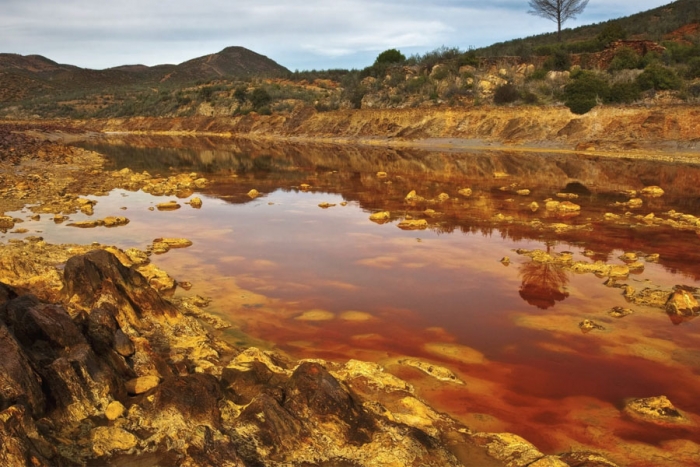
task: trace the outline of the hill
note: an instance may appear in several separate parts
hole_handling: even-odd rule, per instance
[[[38,97],[47,93],[59,94],[79,90],[83,91],[126,86],[149,86],[165,83],[176,85],[182,85],[224,77],[235,78],[258,76],[270,77],[290,72],[286,68],[266,57],[242,47],[228,47],[217,53],[193,59],[177,65],[159,65],[151,67],[143,65],[126,65],[103,70],[84,69],[76,66],[60,64],[39,55],[0,54],[0,102],[17,101],[32,97]]]
[[[562,30],[562,44],[569,52],[576,53],[602,51],[607,44],[605,39],[612,40],[628,38],[651,40],[657,42],[670,38],[669,36],[680,29],[689,25],[700,24],[700,0],[678,0],[664,6],[609,21]],[[553,32],[497,43],[487,47],[480,48],[473,51],[478,55],[487,57],[510,56],[519,56],[531,54],[538,54],[538,48],[544,48],[543,52],[547,51],[546,46],[551,46],[557,44],[557,35],[553,27]],[[688,31],[692,34],[695,29],[691,27]]]

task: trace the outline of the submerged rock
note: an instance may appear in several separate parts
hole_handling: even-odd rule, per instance
[[[583,333],[587,333],[593,330],[605,330],[605,328],[601,325],[593,321],[588,319],[584,319],[583,321],[579,323],[579,327]]]
[[[178,202],[174,201],[167,201],[169,202],[160,203],[156,205],[156,208],[160,211],[165,211],[176,210],[181,208],[181,206]]]
[[[413,220],[415,219],[405,220],[407,219],[401,221],[398,225],[399,228],[403,230],[424,230],[428,227],[428,223],[425,219]]]
[[[687,423],[688,421],[673,405],[667,397],[663,396],[638,399],[634,399],[627,402],[624,409],[626,413],[634,418],[655,423]]]

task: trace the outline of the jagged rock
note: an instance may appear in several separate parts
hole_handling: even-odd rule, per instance
[[[29,359],[22,349],[20,345],[5,324],[0,321],[0,378],[0,410],[3,410],[14,404],[21,403],[27,405],[35,416],[40,416],[44,411],[46,400],[41,388],[42,380],[33,370]]]
[[[221,415],[217,403],[224,397],[219,380],[214,376],[206,374],[194,374],[183,376],[177,376],[165,379],[155,390],[153,394],[152,411],[157,413],[172,410],[176,410],[189,422],[199,425],[205,425],[217,429],[221,429]]]
[[[136,271],[123,266],[113,254],[103,250],[95,250],[86,254],[69,258],[64,270],[65,287],[64,292],[69,307],[88,312],[106,302],[112,304],[118,312],[115,317],[121,329],[128,325],[138,328],[144,326],[141,322],[143,317],[156,318],[174,318],[177,314],[174,307],[160,297],[156,290],[149,286],[144,277]]]
[[[19,404],[10,407],[0,412],[0,439],[3,443],[0,447],[0,466],[21,466],[44,467],[69,466],[69,462],[57,455],[56,449],[44,439],[38,431],[30,414],[23,405]]]

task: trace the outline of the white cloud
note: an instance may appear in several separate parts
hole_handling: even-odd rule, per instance
[[[246,47],[268,56],[289,68],[363,67],[371,63],[378,53],[388,48],[399,48],[407,54],[432,50],[443,45],[465,49],[553,30],[553,23],[527,14],[527,0],[492,0],[485,5],[481,0],[379,0],[311,0],[291,3],[280,0],[259,0],[252,2],[225,0],[121,0],[117,2],[86,0],[0,0],[0,52],[43,55],[60,62],[95,68],[101,68],[129,63],[159,64],[180,62],[234,45]],[[593,0],[578,20],[567,22],[567,27],[610,19],[666,4],[666,0]]]

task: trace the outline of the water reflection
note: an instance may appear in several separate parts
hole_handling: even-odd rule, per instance
[[[519,291],[520,296],[528,303],[541,309],[546,309],[552,307],[558,302],[562,301],[570,296],[565,286],[569,283],[567,272],[557,265],[550,263],[542,263],[531,260],[531,261],[520,266],[519,274],[522,279],[522,284]]]
[[[456,153],[319,145],[284,145],[248,140],[130,138],[91,142],[88,146],[110,157],[112,169],[127,167],[165,176],[178,172],[201,171],[212,182],[198,194],[205,200],[201,210],[183,209],[173,212],[150,212],[144,207],[155,202],[142,193],[123,193],[98,201],[95,214],[103,216],[128,202],[131,224],[109,234],[127,236],[136,247],[160,236],[188,237],[195,245],[153,259],[177,279],[193,282],[192,292],[215,298],[212,307],[234,322],[236,343],[264,342],[298,356],[338,359],[356,358],[381,362],[419,387],[422,397],[479,429],[517,432],[555,453],[573,446],[589,446],[628,456],[627,445],[642,442],[647,451],[625,465],[646,465],[639,461],[669,450],[655,426],[638,426],[620,417],[618,409],[624,398],[666,394],[679,408],[700,421],[700,403],[686,388],[698,386],[700,333],[696,320],[672,326],[661,309],[637,306],[633,315],[614,320],[606,312],[614,306],[628,306],[620,288],[606,287],[596,275],[569,273],[553,262],[535,262],[511,252],[517,248],[550,250],[559,245],[581,260],[614,262],[625,251],[659,255],[658,263],[647,262],[642,274],[620,280],[633,287],[695,285],[700,277],[700,257],[696,231],[650,222],[636,216],[670,218],[669,211],[700,215],[700,168],[648,161],[604,160],[586,155],[501,151]],[[395,363],[406,355],[451,368],[467,384],[456,389]],[[631,199],[627,190],[638,190],[653,183],[667,190],[662,198],[644,198],[640,209],[613,205]],[[582,208],[573,219],[546,208],[546,200],[570,200]],[[605,330],[582,334],[577,325],[583,318],[603,322]],[[425,230],[404,231],[396,227],[401,220],[425,220]],[[700,431],[690,428],[681,439],[700,446]],[[383,224],[370,222],[369,215],[378,212],[390,213]],[[497,260],[510,254],[515,267],[504,268]],[[247,194],[253,188],[263,195],[252,200]],[[325,210],[317,206],[324,202],[336,205]],[[86,237],[103,232],[75,232]]]

